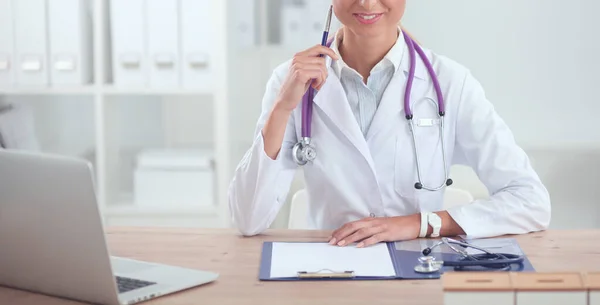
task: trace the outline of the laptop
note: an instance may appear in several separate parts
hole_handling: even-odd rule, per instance
[[[218,273],[110,256],[105,239],[105,234],[96,195],[92,166],[88,161],[70,157],[23,151],[0,150],[0,286],[8,287],[62,298],[97,304],[133,304],[212,282],[218,278]]]

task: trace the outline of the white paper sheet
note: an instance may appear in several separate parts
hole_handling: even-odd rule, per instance
[[[325,243],[273,243],[271,265],[271,278],[296,277],[298,272],[302,271],[311,272],[317,272],[321,270],[330,270],[334,272],[354,271],[354,276],[363,276],[384,277],[395,276],[395,272],[389,252],[386,244],[380,244],[365,248],[357,248],[352,245],[344,247],[333,246]]]

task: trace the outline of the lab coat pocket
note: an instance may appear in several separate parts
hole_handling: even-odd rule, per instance
[[[401,133],[397,136],[396,142],[395,165],[395,190],[400,196],[408,198],[419,204],[424,200],[427,200],[432,196],[440,197],[437,195],[442,191],[431,192],[427,190],[416,188],[417,181],[428,187],[437,187],[445,181],[444,172],[444,165],[442,152],[440,123],[442,123],[436,111],[432,106],[422,102],[417,104],[413,109],[414,118],[412,122],[413,132],[406,122]]]

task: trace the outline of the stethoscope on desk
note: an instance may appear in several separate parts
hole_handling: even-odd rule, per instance
[[[422,189],[430,191],[437,191],[454,183],[449,177],[446,161],[444,134],[444,127],[445,105],[441,88],[439,82],[432,65],[419,45],[414,42],[407,34],[402,32],[410,53],[410,67],[404,99],[405,118],[407,119],[412,136],[413,146],[413,150],[415,155],[418,180],[415,184],[416,189]],[[444,182],[438,186],[427,186],[423,184],[422,175],[420,166],[418,149],[413,120],[413,113],[410,107],[410,100],[413,82],[415,75],[415,51],[418,53],[426,67],[434,85],[438,101],[437,105],[438,109],[439,123],[444,175]],[[310,162],[314,161],[317,155],[315,148],[311,143],[311,125],[314,90],[311,86],[303,97],[302,104],[302,138],[293,148],[293,156],[294,160],[298,165],[302,166]],[[324,46],[330,46],[327,41],[329,33],[331,21],[332,7],[330,8],[321,44]]]
[[[419,264],[414,267],[415,272],[420,273],[436,273],[440,271],[442,267],[454,267],[454,271],[508,271],[512,270],[512,265],[518,264],[522,264],[524,260],[524,256],[520,255],[505,253],[494,253],[480,247],[464,242],[459,241],[449,238],[442,238],[442,241],[430,247],[426,248],[422,251],[423,256],[419,257]],[[462,257],[455,261],[436,261],[434,257],[430,255],[435,247],[445,245]],[[469,247],[484,252],[480,254],[469,254],[466,250],[453,246],[453,244],[465,248]]]

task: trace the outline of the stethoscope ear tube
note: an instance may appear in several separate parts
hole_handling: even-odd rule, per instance
[[[519,255],[504,253],[497,253],[493,255],[487,254],[481,254],[471,255],[472,260],[468,258],[463,259],[455,261],[444,261],[444,266],[453,267],[474,267],[479,266],[484,267],[488,267],[504,265],[520,264],[523,263],[524,259],[523,255]],[[504,258],[495,259],[499,257],[506,257]]]
[[[522,265],[525,259],[524,255],[520,255],[507,253],[494,253],[480,247],[467,243],[444,237],[441,241],[430,247],[425,248],[422,252],[423,256],[419,258],[419,265],[415,266],[415,271],[430,273],[440,271],[442,266],[447,267],[453,267],[457,271],[472,271],[474,266],[479,271],[493,270],[500,271],[511,270],[511,265]],[[433,249],[444,244],[463,258],[452,261],[436,261],[435,257],[431,255]],[[484,252],[480,254],[470,254],[464,249],[469,247]],[[458,248],[452,245],[458,245]]]

